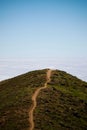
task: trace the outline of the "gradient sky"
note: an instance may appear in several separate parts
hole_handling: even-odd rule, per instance
[[[87,55],[87,0],[0,0],[0,52],[0,58],[5,58],[22,57],[26,58],[27,57],[49,57],[47,58],[56,57],[72,57],[70,58],[79,57],[86,57]]]
[[[86,79],[87,81],[87,67],[85,62],[87,61],[87,0],[0,0],[0,64],[1,70],[6,70],[3,72],[9,72],[9,70],[12,67],[10,63],[12,62],[11,59],[22,59],[24,63],[24,59],[33,60],[31,59],[36,60],[37,58],[37,63],[39,63],[44,64],[45,68],[49,61],[50,62],[49,66],[57,66],[58,63],[63,65],[64,66],[67,62],[67,64],[69,68],[71,67],[70,62],[74,65],[78,64],[79,71],[81,69],[82,73],[85,72]],[[8,63],[9,64],[9,68],[5,68],[6,63],[8,67]],[[15,66],[17,67],[20,62],[18,64],[18,60],[17,60],[17,64]],[[84,71],[82,71],[81,65],[84,69]],[[24,64],[26,64],[30,63],[29,61]],[[34,67],[36,70],[36,63]],[[8,58],[9,59],[8,62],[6,62]],[[4,58],[4,63],[2,62],[3,60]],[[61,61],[60,59],[62,59],[62,63]],[[73,72],[72,70],[71,68],[71,72]]]

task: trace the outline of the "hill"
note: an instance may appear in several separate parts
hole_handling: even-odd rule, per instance
[[[86,130],[87,128],[87,83],[81,80],[76,77],[69,74],[63,71],[55,70],[53,70],[51,76],[51,81],[47,84],[47,88],[41,91],[40,92],[37,98],[37,105],[34,112],[34,120],[35,126],[34,130],[65,130],[69,129],[74,130]],[[0,82],[0,130],[29,130],[30,126],[29,121],[29,110],[31,109],[32,103],[32,98],[31,98],[33,94],[39,87],[43,87],[46,82],[46,75],[47,69],[43,69],[45,70],[39,70],[30,72],[16,77],[5,81]]]
[[[31,127],[29,125],[28,116],[29,110],[32,104],[31,97],[36,88],[40,86],[41,87],[43,86],[46,80],[46,70],[38,70],[40,71],[35,71],[27,73],[11,79],[4,81],[0,83],[0,130],[20,130]]]

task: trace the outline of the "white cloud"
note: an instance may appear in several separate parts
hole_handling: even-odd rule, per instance
[[[2,80],[10,78],[18,75],[21,74],[34,70],[48,68],[54,69],[58,69],[66,71],[69,73],[70,73],[86,81],[87,81],[87,62],[85,62],[82,60],[77,61],[75,60],[68,60],[52,59],[54,60],[50,59],[51,60],[45,59],[37,59],[33,60],[32,58],[32,60],[26,59],[5,59],[7,60],[3,59],[5,60],[0,60],[0,80]]]

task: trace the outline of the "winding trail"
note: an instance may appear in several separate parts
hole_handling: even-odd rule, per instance
[[[33,101],[32,105],[33,103],[32,107],[29,112],[29,120],[30,126],[29,130],[33,130],[34,128],[34,119],[33,114],[35,109],[37,105],[37,96],[39,95],[40,91],[46,88],[47,88],[47,84],[50,82],[51,78],[50,79],[52,70],[50,69],[48,69],[47,72],[47,80],[43,87],[38,88],[32,96],[32,103]]]

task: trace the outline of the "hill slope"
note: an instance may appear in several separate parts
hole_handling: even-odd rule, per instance
[[[86,83],[71,75],[66,73],[66,72],[55,70],[57,71],[53,71],[52,74],[51,81],[47,89],[46,89],[39,94],[37,102],[38,102],[37,107],[34,114],[35,118],[35,130],[68,130],[66,129],[73,130],[86,130],[87,128],[87,83]]]
[[[32,104],[31,97],[34,92],[38,87],[42,87],[46,81],[46,70],[38,70],[40,71],[36,71],[30,72],[20,76],[7,80],[0,83],[0,130],[22,130],[26,129],[30,127],[29,125],[28,116],[29,110]]]
[[[70,129],[74,130],[75,129],[82,130],[87,128],[87,122],[86,124],[87,118],[87,83],[82,81],[75,77],[62,71],[56,70],[52,71],[51,80],[52,81],[48,84],[48,88],[45,89],[40,92],[37,99],[37,106],[34,112],[34,114],[35,130],[65,130]],[[47,70],[45,69],[46,70],[41,70],[30,72],[26,74],[17,77],[1,82],[0,83],[0,130],[29,130],[30,126],[28,119],[29,119],[29,108],[30,110],[32,104],[32,100],[31,99],[32,95],[38,87],[43,87],[46,82],[46,74]]]

